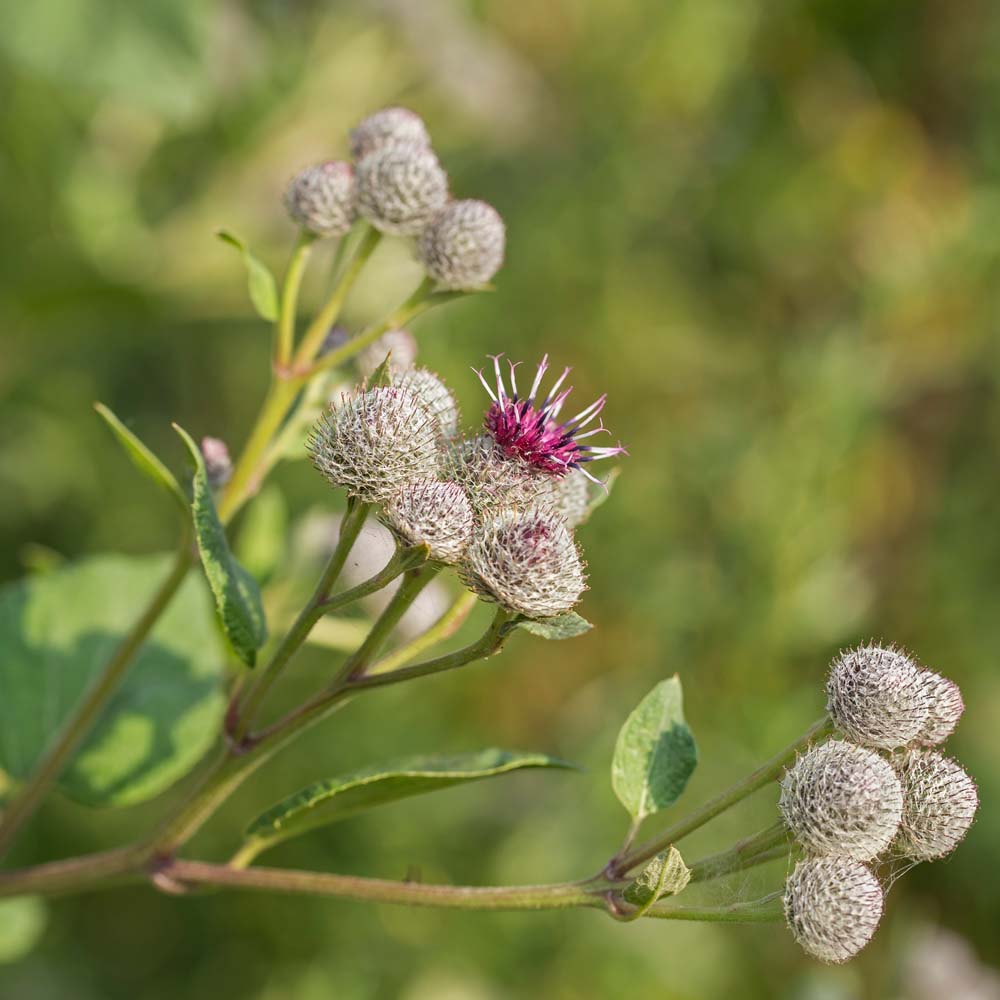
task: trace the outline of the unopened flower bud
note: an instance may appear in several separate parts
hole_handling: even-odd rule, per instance
[[[410,143],[394,143],[376,149],[361,160],[357,169],[359,213],[381,232],[400,235],[412,235],[420,232],[445,204],[448,197],[448,178],[430,148]]]
[[[201,450],[206,468],[206,473],[209,485],[214,490],[219,489],[225,485],[231,477],[233,469],[232,463],[226,443],[220,439],[206,436],[201,439]]]
[[[302,227],[320,237],[341,236],[351,228],[356,216],[356,188],[354,171],[351,165],[342,161],[327,161],[305,169],[293,179],[286,190],[285,205],[289,216]]]
[[[405,371],[413,367],[417,354],[417,342],[413,335],[405,329],[389,330],[357,355],[356,364],[363,377],[370,377],[389,356],[389,372],[397,373]]]
[[[852,958],[865,947],[875,932],[883,911],[884,897],[879,881],[866,866],[854,860],[838,857],[823,857],[800,860],[785,884],[784,907],[787,924],[798,944],[810,955],[825,962],[840,963]]]
[[[928,708],[928,717],[923,727],[917,736],[917,741],[926,746],[936,746],[942,744],[955,730],[965,709],[960,689],[954,682],[932,671],[924,670],[919,673],[926,693]]]
[[[897,649],[870,645],[846,651],[836,658],[831,666],[827,686],[828,710],[834,722],[847,738],[861,745],[890,749],[906,745],[916,738],[928,721],[928,694],[919,669],[910,658]]]
[[[421,235],[418,252],[425,271],[444,289],[470,289],[484,285],[490,281],[502,265],[505,251],[505,228],[502,218],[492,206],[480,200],[457,200],[446,205],[434,218]]]
[[[833,740],[812,748],[802,755],[782,780],[779,808],[786,823],[798,842],[813,854],[849,857],[858,861],[867,861],[886,850],[899,830],[903,807],[903,790],[891,764],[875,752],[841,740]]]
[[[908,750],[899,755],[895,762],[903,786],[904,800],[899,846],[902,854],[917,860],[931,860],[949,855],[964,837],[972,823],[978,808],[978,793],[974,781],[958,763],[934,751]]]
[[[386,499],[399,487],[415,479],[434,478],[439,471],[441,434],[438,420],[414,394],[394,386],[374,388],[351,396],[344,395],[338,404],[334,404],[314,428],[307,446],[313,464],[331,483],[366,502],[378,502]]]
[[[415,113],[407,109],[399,107],[387,107],[376,112],[362,120],[349,134],[352,155],[357,162],[377,149],[397,143],[407,143],[428,148],[430,147],[430,138],[423,120]]]
[[[465,552],[473,531],[473,512],[463,489],[456,483],[423,479],[406,484],[395,491],[387,501],[383,521],[406,545],[428,545],[431,560],[446,563],[457,563]]]
[[[532,618],[544,618],[566,613],[576,604],[585,588],[584,570],[571,534],[559,516],[543,510],[507,510],[485,518],[477,527],[462,566],[462,578],[472,590],[510,610]]]
[[[551,481],[553,485],[553,502],[557,511],[564,519],[569,527],[573,528],[585,521],[589,513],[590,495],[589,480],[578,470],[572,470],[562,477]]]
[[[439,422],[443,434],[447,437],[453,437],[458,431],[459,413],[457,405],[449,389],[435,374],[425,368],[412,368],[399,374],[393,378],[392,385],[416,395]]]

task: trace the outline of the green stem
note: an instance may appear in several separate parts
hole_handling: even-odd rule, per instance
[[[347,297],[365,265],[380,242],[381,232],[369,226],[365,232],[350,263],[344,271],[333,292],[309,326],[295,355],[293,365],[297,374],[301,374],[315,359],[330,329],[337,320]]]
[[[372,666],[369,675],[391,672],[407,664],[426,650],[451,637],[458,630],[468,617],[478,600],[477,595],[471,591],[462,592],[447,611],[429,629],[384,657]]]
[[[657,903],[644,914],[651,918],[695,921],[742,923],[770,923],[782,921],[784,917],[781,901],[783,893],[777,892],[752,901],[734,903],[717,907],[703,907],[681,906],[675,904]]]
[[[478,910],[533,910],[590,907],[603,908],[605,904],[600,894],[580,883],[499,887],[471,887],[396,881],[305,871],[268,868],[237,869],[230,866],[177,859],[163,869],[170,877],[180,882],[288,893],[332,896],[359,901]]]
[[[294,654],[302,644],[316,621],[330,609],[326,606],[332,590],[355,543],[370,509],[370,504],[358,502],[352,499],[341,523],[338,542],[309,600],[287,633],[238,711],[238,717],[230,723],[230,735],[238,743],[246,733],[261,703]]]
[[[320,358],[308,370],[308,374],[313,375],[322,371],[338,367],[375,341],[387,331],[400,328],[423,312],[436,305],[444,303],[470,293],[464,292],[435,292],[433,279],[425,278],[413,293],[401,305],[382,320],[368,327],[345,344]]]
[[[279,368],[286,366],[290,360],[294,346],[295,324],[299,291],[307,263],[316,237],[306,230],[301,229],[285,277],[282,291],[275,346],[275,365]]]
[[[125,848],[42,864],[24,869],[0,872],[0,898],[30,894],[53,895],[69,892],[77,892],[95,887],[105,888],[123,882],[140,880],[146,855],[137,844]]]
[[[761,863],[757,858],[761,854],[780,847],[785,854],[790,850],[789,831],[783,822],[778,822],[760,832],[742,840],[729,849],[703,859],[690,866],[691,882],[707,881],[748,868],[748,861],[754,864]]]
[[[134,657],[164,610],[185,579],[192,563],[190,532],[185,529],[173,567],[137,621],[123,638],[98,677],[64,723],[58,736],[45,753],[27,782],[4,810],[0,824],[0,857],[4,856],[21,826],[33,815],[90,729],[108,700],[118,688]]]
[[[232,476],[226,485],[218,504],[218,513],[223,523],[227,523],[259,485],[262,464],[272,440],[278,432],[299,391],[301,382],[275,377],[245,445],[234,467]]]
[[[350,691],[389,685],[454,669],[494,654],[501,648],[506,638],[504,627],[513,615],[502,608],[498,608],[490,627],[480,639],[459,650],[411,666],[389,671],[370,672],[359,675],[345,681],[345,687]]]
[[[373,624],[364,642],[346,661],[332,686],[333,691],[362,675],[378,654],[393,630],[417,597],[442,568],[441,564],[426,562],[421,565],[407,570],[399,586],[389,603]]]
[[[785,748],[759,768],[687,816],[678,821],[659,834],[617,859],[612,866],[612,874],[624,874],[653,857],[661,851],[676,843],[749,795],[778,778],[787,765],[803,749],[815,740],[821,738],[832,731],[832,722],[825,716],[813,725],[805,734]]]

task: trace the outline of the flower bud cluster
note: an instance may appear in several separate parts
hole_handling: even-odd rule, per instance
[[[793,935],[808,953],[827,962],[847,961],[870,940],[882,912],[883,898],[879,881],[866,864],[897,855],[922,862],[946,856],[957,846],[971,825],[979,805],[976,785],[959,764],[929,748],[940,744],[955,730],[964,708],[960,690],[952,681],[923,668],[897,648],[867,645],[841,653],[832,664],[827,684],[828,708],[832,721],[844,736],[809,749],[782,778],[779,808],[786,825],[807,855],[785,883],[785,914]],[[888,759],[879,751],[892,751]]]
[[[473,289],[487,284],[502,266],[505,250],[505,225],[494,207],[477,199],[452,200],[448,178],[433,149],[428,131],[420,116],[407,109],[389,106],[366,117],[349,134],[352,163],[330,160],[305,169],[292,180],[285,197],[286,208],[292,220],[316,236],[342,236],[359,216],[383,233],[416,237],[418,257],[428,276],[444,290]]]
[[[586,587],[584,567],[572,530],[588,516],[591,499],[591,478],[571,462],[550,468],[530,461],[515,449],[505,449],[493,434],[459,437],[459,412],[451,392],[435,374],[418,366],[396,371],[389,365],[387,386],[361,387],[354,395],[342,397],[314,430],[308,449],[314,464],[332,484],[363,501],[383,504],[379,517],[405,546],[426,545],[433,561],[456,565],[461,579],[473,592],[513,613],[539,619],[564,614],[576,604]],[[572,435],[547,431],[560,449],[566,449]],[[525,410],[524,418],[540,425],[541,417]],[[585,460],[588,453],[566,454]]]

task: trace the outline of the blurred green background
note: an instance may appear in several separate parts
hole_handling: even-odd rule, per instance
[[[345,132],[361,115],[393,102],[424,115],[457,194],[492,201],[509,224],[508,260],[496,290],[418,320],[421,359],[449,379],[474,424],[485,400],[470,370],[488,351],[571,364],[580,400],[608,391],[607,422],[631,451],[611,501],[581,533],[592,581],[581,611],[599,627],[571,644],[516,639],[489,665],[372,696],[338,715],[260,774],[193,845],[203,857],[223,857],[245,820],[303,782],[395,754],[496,745],[553,752],[587,765],[585,774],[531,772],[399,804],[278,848],[272,863],[402,878],[412,864],[429,880],[520,882],[589,875],[611,854],[627,823],[606,778],[615,735],[626,714],[656,680],[678,671],[703,760],[682,804],[695,804],[794,737],[822,711],[824,668],[838,647],[871,637],[897,641],[961,684],[969,710],[950,748],[978,779],[984,807],[968,839],[949,861],[920,867],[894,886],[876,942],[851,966],[829,970],[805,959],[781,926],[618,925],[594,912],[486,915],[380,908],[335,901],[224,894],[175,901],[138,888],[53,901],[35,948],[0,969],[2,997],[484,1000],[616,997],[701,998],[998,997],[1000,980],[979,961],[999,961],[1000,866],[999,467],[1000,9],[981,0],[784,0],[316,2],[169,0],[40,0],[4,7],[0,46],[0,386],[0,557],[4,579],[19,577],[44,546],[69,558],[109,550],[146,554],[172,546],[172,511],[132,470],[90,408],[104,400],[179,471],[185,463],[168,421],[239,444],[266,386],[270,333],[250,312],[238,259],[211,234],[225,224],[280,270],[293,238],[279,201],[289,175],[315,159],[346,153]],[[144,829],[168,807],[170,795],[141,808],[94,813],[55,799],[15,852],[22,863],[108,846]],[[418,277],[407,245],[385,246],[349,304],[353,329],[402,298]],[[775,795],[768,791],[685,843],[691,857],[771,822]],[[301,461],[278,470],[293,519],[337,502]],[[781,866],[745,876],[735,889],[749,899],[780,883]],[[330,667],[312,650],[300,662],[288,698]],[[305,289],[312,305],[322,290],[322,261]]]

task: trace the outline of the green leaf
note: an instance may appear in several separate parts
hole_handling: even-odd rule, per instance
[[[697,750],[694,738],[683,716],[681,683],[676,675],[657,684],[630,715],[619,733],[612,764],[612,785],[617,796],[636,822],[672,804],[682,793],[697,763]]]
[[[265,582],[275,573],[285,556],[288,521],[288,512],[282,491],[272,484],[260,491],[248,508],[243,520],[237,540],[236,549],[239,561],[258,581]]]
[[[0,590],[0,767],[18,781],[26,778],[62,723],[100,672],[170,569],[174,556],[143,557],[99,556],[12,583]],[[154,797],[185,774],[212,747],[226,702],[221,687],[223,657],[208,592],[199,574],[190,574],[140,650],[124,680],[59,781],[63,791],[89,806],[129,805]]]
[[[198,446],[182,428],[175,424],[174,428],[187,445],[194,467],[192,510],[196,538],[206,576],[215,599],[219,617],[226,635],[234,651],[249,667],[254,665],[257,651],[267,639],[267,629],[258,586],[253,577],[241,566],[230,550],[225,530],[218,516],[208,481],[204,459]]]
[[[592,624],[573,611],[556,617],[538,620],[520,616],[510,621],[504,628],[504,632],[508,634],[515,629],[520,629],[548,640],[560,640],[572,638],[584,634],[593,628]]]
[[[279,314],[279,297],[276,282],[270,270],[249,249],[239,238],[225,230],[219,230],[216,234],[219,239],[237,249],[241,253],[247,273],[249,297],[258,314],[264,319],[270,322],[276,321]]]
[[[385,357],[379,365],[365,381],[366,388],[389,387],[392,383],[392,377],[390,365],[391,352],[388,352]]]
[[[646,906],[665,896],[678,894],[689,884],[691,874],[679,851],[672,844],[667,851],[659,854],[650,861],[635,880],[624,890],[623,895],[626,901],[638,906]]]
[[[173,474],[160,460],[108,407],[101,403],[95,403],[95,410],[111,430],[137,469],[168,493],[179,506],[186,518],[188,514],[187,499]]]
[[[572,764],[544,754],[506,751],[492,748],[472,753],[453,755],[431,755],[406,758],[380,764],[312,784],[267,810],[246,828],[247,837],[270,840],[287,838],[319,826],[339,821],[374,806],[460,784],[487,778],[524,768],[573,768]]]

